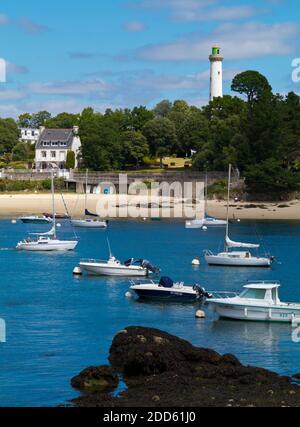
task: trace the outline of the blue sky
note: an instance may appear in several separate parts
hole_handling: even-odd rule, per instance
[[[33,112],[46,109],[54,114],[62,111],[79,112],[86,106],[92,106],[98,111],[103,111],[107,108],[122,108],[137,105],[153,106],[162,99],[182,99],[199,106],[207,102],[209,90],[209,66],[208,57],[213,43],[220,43],[225,59],[224,64],[225,92],[230,94],[230,82],[235,73],[248,69],[255,69],[266,75],[275,91],[284,94],[291,90],[299,92],[299,86],[291,81],[291,59],[300,56],[299,38],[300,34],[300,4],[298,0],[91,0],[80,1],[62,0],[27,0],[22,2],[14,0],[0,0],[0,33],[1,43],[0,56],[7,61],[7,83],[0,83],[0,116],[17,116],[24,111]]]

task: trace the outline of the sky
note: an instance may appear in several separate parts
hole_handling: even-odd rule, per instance
[[[209,95],[209,55],[213,44],[218,43],[224,56],[224,93],[229,94],[232,78],[238,73],[249,69],[259,71],[269,79],[274,91],[284,95],[290,91],[300,92],[300,83],[292,83],[292,59],[300,57],[300,4],[299,0],[87,0],[25,0],[0,0],[0,55],[7,63],[7,81],[0,84],[0,117],[17,117],[20,113],[46,110],[54,114],[65,111],[78,113],[88,105],[101,112],[108,108],[130,108],[136,105],[151,107],[163,99],[183,99],[191,104],[199,106],[207,104]]]

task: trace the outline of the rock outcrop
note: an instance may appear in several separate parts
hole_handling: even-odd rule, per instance
[[[282,377],[277,374],[264,369],[247,366],[243,366],[234,355],[221,355],[212,350],[194,347],[188,342],[179,338],[155,329],[139,327],[128,327],[116,335],[111,346],[109,358],[112,367],[90,368],[72,380],[72,385],[83,392],[82,396],[72,402],[75,406],[132,407],[158,407],[247,406],[300,406],[300,388],[292,382],[289,377]],[[128,389],[116,395],[110,394],[113,390],[117,391],[118,381],[118,372],[123,378]]]

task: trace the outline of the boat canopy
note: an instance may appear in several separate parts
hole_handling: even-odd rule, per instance
[[[162,277],[160,280],[159,284],[161,287],[168,288],[173,288],[174,284],[173,280],[171,278],[167,277]]]
[[[229,248],[239,248],[256,249],[260,247],[260,245],[258,244],[254,244],[238,242],[232,241],[227,235],[226,237],[226,246]]]

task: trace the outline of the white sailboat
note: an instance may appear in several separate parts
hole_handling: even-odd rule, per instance
[[[72,241],[60,240],[57,238],[56,231],[55,201],[54,190],[54,178],[53,171],[51,176],[52,188],[52,197],[53,217],[52,221],[53,225],[50,231],[46,233],[32,233],[31,236],[37,236],[34,238],[30,237],[22,241],[17,244],[17,249],[19,250],[35,252],[66,251],[70,251],[75,249],[78,244],[77,240]]]
[[[190,220],[186,221],[185,227],[188,229],[200,229],[204,227],[207,227],[218,226],[218,227],[227,225],[227,221],[218,219],[207,215],[207,211],[208,191],[208,178],[206,173],[205,186],[205,207],[204,211],[205,213],[204,217],[201,218],[199,217],[194,220]]]
[[[91,228],[106,229],[108,226],[108,222],[99,218],[99,216],[88,211],[87,207],[88,201],[88,171],[87,169],[86,176],[86,182],[85,203],[85,218],[83,219],[72,219],[71,222],[74,227],[83,228]]]
[[[257,256],[253,256],[249,249],[259,249],[260,245],[258,244],[235,242],[229,238],[229,209],[230,197],[231,175],[232,166],[230,164],[229,169],[228,191],[227,212],[227,220],[225,242],[225,251],[218,254],[214,254],[210,251],[205,251],[205,256],[206,262],[210,265],[232,266],[255,267],[270,267],[274,259],[273,257],[267,256],[263,257]],[[247,251],[234,251],[230,249],[244,249],[248,249]]]

